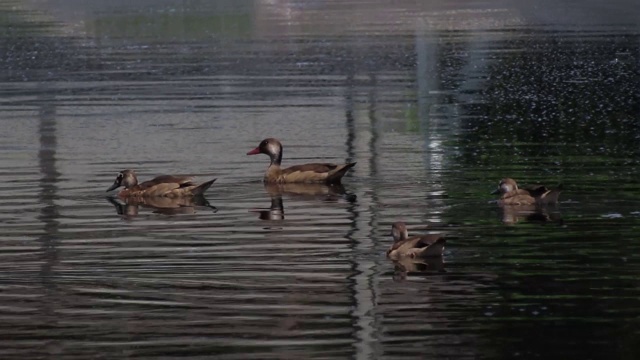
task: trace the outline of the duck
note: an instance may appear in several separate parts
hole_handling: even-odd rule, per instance
[[[392,224],[392,235],[394,242],[388,250],[387,255],[390,259],[395,260],[406,258],[425,258],[442,256],[446,242],[445,238],[438,234],[432,234],[409,237],[405,223],[401,222],[396,222]]]
[[[271,162],[265,173],[263,180],[266,183],[277,183],[281,184],[290,183],[322,183],[330,185],[337,185],[341,184],[341,179],[349,169],[356,165],[356,162],[348,163],[339,165],[330,163],[312,163],[294,166],[282,169],[281,164],[283,153],[283,147],[280,141],[274,138],[268,138],[261,141],[259,145],[254,149],[248,152],[247,155],[265,154],[270,157]]]
[[[120,172],[117,176],[114,182],[107,190],[107,192],[114,190],[120,187],[125,187],[118,194],[119,198],[142,197],[167,197],[172,198],[196,196],[202,195],[218,179],[214,179],[198,185],[193,182],[193,177],[189,176],[173,175],[162,175],[141,183],[139,183],[134,170],[127,169]]]
[[[501,194],[497,204],[502,205],[546,205],[558,203],[558,198],[562,188],[561,184],[555,189],[549,189],[543,185],[539,185],[527,188],[519,188],[516,181],[511,178],[503,178],[500,182],[497,189],[491,193],[494,194]]]

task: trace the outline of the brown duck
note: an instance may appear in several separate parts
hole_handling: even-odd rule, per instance
[[[193,177],[189,176],[183,176],[163,175],[156,177],[151,180],[143,182],[139,184],[135,172],[128,169],[120,172],[112,185],[107,189],[107,193],[121,186],[125,187],[117,195],[122,198],[135,197],[168,197],[173,198],[201,195],[217,180],[214,179],[199,185],[193,182]]]
[[[388,257],[394,260],[408,257],[413,258],[421,258],[442,256],[446,240],[441,235],[435,234],[422,235],[409,238],[406,226],[403,222],[395,222],[392,226],[392,234],[394,242],[387,252]]]
[[[340,184],[342,178],[348,170],[356,164],[356,162],[338,165],[329,163],[312,163],[285,168],[281,168],[283,149],[282,144],[276,138],[267,138],[262,141],[259,146],[247,153],[247,155],[264,154],[270,156],[271,162],[264,176],[264,182],[269,183],[313,183]]]
[[[545,185],[540,185],[527,188],[519,188],[515,180],[510,178],[505,178],[500,181],[498,188],[491,194],[501,194],[500,198],[497,202],[501,205],[545,205],[557,203],[559,195],[562,189],[561,185],[556,189],[549,190]]]

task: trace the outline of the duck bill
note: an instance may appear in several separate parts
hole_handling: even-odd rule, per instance
[[[116,181],[105,191],[107,192],[111,191],[119,187],[121,185]]]
[[[500,194],[500,188],[498,188],[492,192],[491,193],[491,194],[496,195],[496,194]]]
[[[257,147],[256,148],[246,153],[248,154],[245,155],[255,155],[260,153],[260,149],[261,148]]]

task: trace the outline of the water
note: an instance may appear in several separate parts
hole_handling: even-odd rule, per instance
[[[0,223],[0,357],[10,358],[359,358],[638,358],[639,252],[640,199],[638,142],[640,39],[639,14],[634,2],[537,2],[533,5],[497,1],[409,2],[360,1],[140,2],[58,1],[8,1],[0,4],[0,124]],[[162,173],[194,173],[200,181],[218,178],[202,203],[126,204],[107,199],[105,191],[120,170],[134,168],[143,180]],[[359,162],[344,180],[344,189],[315,186],[265,187],[260,181],[269,159],[245,154],[270,135],[284,142],[284,165],[314,161]],[[449,238],[443,261],[395,264],[385,258],[391,222],[405,220],[411,233],[442,232]],[[546,209],[500,209],[489,194],[505,175],[526,183],[564,184],[560,205]]]

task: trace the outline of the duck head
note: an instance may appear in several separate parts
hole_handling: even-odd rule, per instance
[[[408,231],[404,222],[396,222],[392,224],[392,230],[391,234],[395,242],[401,241],[407,239],[408,237]]]
[[[106,191],[108,192],[113,190],[123,185],[125,188],[130,188],[138,184],[138,181],[134,171],[128,169],[120,172],[114,182]]]
[[[494,191],[493,190],[492,194],[505,194],[515,190],[519,190],[517,184],[515,180],[511,178],[505,178],[500,181],[498,188]]]
[[[283,149],[282,145],[278,139],[272,138],[267,138],[262,141],[256,148],[248,152],[247,155],[266,154],[270,157],[272,164],[279,165],[281,162]]]

